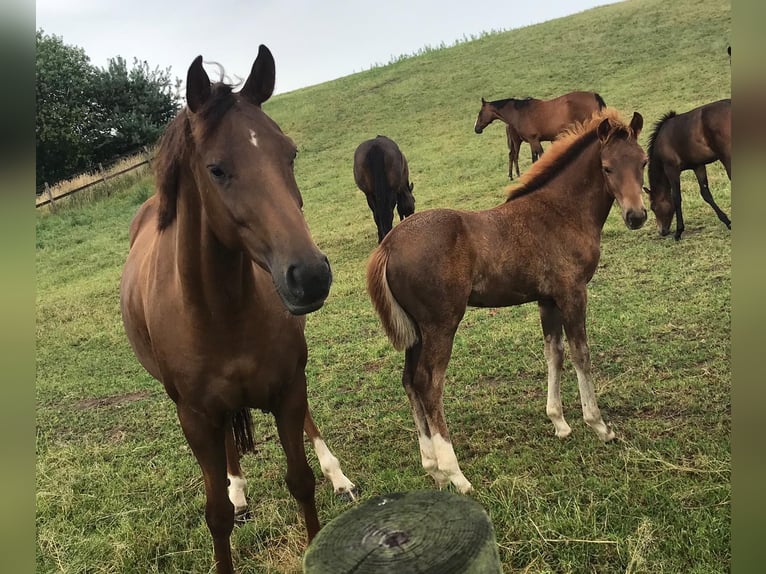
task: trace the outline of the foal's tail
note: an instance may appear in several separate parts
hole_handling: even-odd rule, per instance
[[[249,452],[254,454],[255,448],[253,438],[253,423],[250,409],[246,407],[234,413],[232,418],[233,432],[236,446],[238,451],[241,456]]]
[[[385,248],[379,247],[373,251],[367,265],[367,290],[375,309],[379,316],[387,336],[396,350],[400,351],[410,348],[418,342],[418,336],[415,324],[393,296],[386,277],[386,269],[389,253]]]

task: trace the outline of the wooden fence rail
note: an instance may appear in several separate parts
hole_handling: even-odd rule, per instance
[[[64,190],[54,194],[46,181],[44,191],[40,194],[36,196],[36,208],[45,205],[55,206],[55,201],[59,199],[73,194],[94,186],[105,183],[108,180],[117,177],[146,165],[151,165],[152,157],[145,148],[146,159],[114,173],[107,175],[99,163],[100,177],[89,183],[73,189]]]

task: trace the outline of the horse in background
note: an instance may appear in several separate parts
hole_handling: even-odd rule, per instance
[[[506,202],[492,209],[473,212],[437,208],[420,212],[400,223],[374,250],[367,263],[367,290],[385,331],[395,349],[405,351],[402,382],[409,399],[418,436],[423,466],[441,488],[451,483],[464,494],[473,488],[460,470],[444,416],[443,390],[454,337],[467,307],[503,307],[537,301],[540,313],[548,371],[547,413],[558,437],[567,437],[572,431],[563,416],[560,383],[564,354],[562,331],[566,333],[577,376],[584,419],[605,442],[616,437],[601,416],[593,386],[586,323],[587,285],[599,265],[601,230],[616,199],[627,228],[639,229],[648,217],[642,201],[643,172],[648,159],[637,141],[644,120],[636,111],[629,126],[608,108],[554,142],[547,154],[521,177],[521,185],[510,192]]]
[[[187,105],[166,128],[155,160],[157,192],[140,207],[130,226],[130,248],[120,283],[121,312],[126,333],[138,361],[162,385],[174,403],[184,435],[202,470],[206,497],[205,518],[213,540],[217,574],[233,573],[230,539],[236,515],[247,509],[239,455],[253,448],[250,407],[273,413],[287,463],[286,484],[302,509],[309,541],[320,529],[315,502],[315,478],[304,451],[303,431],[310,436],[323,472],[331,480],[336,492],[354,496],[355,486],[345,476],[315,426],[307,405],[305,315],[320,308],[328,295],[333,276],[327,258],[315,245],[302,212],[302,199],[292,170],[297,146],[260,107],[273,93],[276,67],[271,52],[261,44],[250,74],[239,92],[222,83],[211,83],[198,56],[189,67],[186,85]]]
[[[481,134],[486,126],[498,118],[514,130],[507,130],[509,149],[509,177],[512,170],[513,154],[515,153],[517,173],[518,176],[518,151],[521,141],[529,142],[531,148],[533,164],[544,153],[540,141],[554,141],[563,131],[576,122],[583,122],[595,113],[604,109],[607,105],[598,93],[583,91],[574,91],[550,100],[543,100],[532,98],[517,99],[512,98],[490,101],[481,98],[482,104],[474,126],[475,133]],[[511,149],[512,139],[516,149]]]
[[[709,189],[706,165],[719,160],[731,181],[731,99],[723,99],[693,109],[680,115],[671,110],[659,119],[649,137],[648,151],[649,163],[648,171],[649,187],[645,189],[650,199],[650,208],[654,212],[660,234],[664,236],[670,233],[670,228],[674,215],[676,219],[675,239],[679,240],[685,228],[681,204],[680,172],[693,169],[698,182],[701,196],[712,208],[720,220],[731,230],[731,220],[717,205]]]
[[[415,212],[415,199],[412,193],[414,186],[409,180],[409,172],[407,160],[396,143],[386,136],[379,135],[374,138],[361,143],[355,151],[353,171],[356,184],[366,197],[368,205],[372,212],[378,232],[378,242],[380,242],[392,228],[394,207],[396,207],[401,221]]]

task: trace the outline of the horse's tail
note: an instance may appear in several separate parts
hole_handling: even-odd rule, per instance
[[[603,110],[607,105],[603,98],[599,94],[594,92],[594,95],[599,107],[599,111]]]
[[[411,347],[418,342],[418,335],[416,327],[411,318],[398,303],[390,289],[386,275],[386,270],[389,254],[387,249],[380,246],[374,250],[367,263],[367,291],[389,339],[396,350],[401,351]]]
[[[375,199],[375,211],[374,215],[375,221],[379,229],[379,240],[381,240],[391,229],[385,208],[390,204],[390,198],[392,193],[388,185],[388,181],[386,177],[384,151],[377,145],[373,145],[368,152],[366,160],[368,168],[372,174]]]
[[[253,438],[253,423],[250,409],[246,407],[234,413],[232,420],[233,432],[236,446],[240,456],[249,452],[254,454],[255,448]]]

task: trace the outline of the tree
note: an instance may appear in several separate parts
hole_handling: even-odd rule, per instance
[[[66,45],[60,37],[45,34],[43,30],[37,30],[36,75],[37,104],[36,125],[37,175],[38,188],[44,181],[55,182],[96,166],[100,162],[106,162],[154,143],[166,125],[178,111],[179,104],[178,89],[181,80],[171,81],[170,69],[150,68],[147,62],[135,61],[130,70],[122,56],[110,59],[107,68],[97,68],[91,65],[89,58],[81,48]]]
[[[46,35],[40,29],[36,35],[36,173],[38,186],[44,181],[55,181],[65,176],[84,169],[88,162],[89,133],[92,87],[95,71],[83,49],[65,45],[60,37]]]
[[[134,59],[133,68],[129,70],[124,59],[119,56],[109,60],[108,68],[97,70],[94,86],[97,105],[94,111],[95,142],[94,153],[105,160],[133,151],[146,143],[156,141],[163,129],[178,111],[177,91],[181,80],[176,80],[175,89],[171,87],[170,70],[150,69],[147,62]]]

